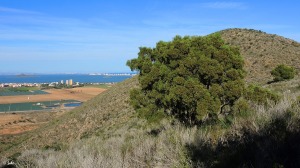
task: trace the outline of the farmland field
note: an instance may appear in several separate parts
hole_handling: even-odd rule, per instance
[[[6,138],[2,135],[10,135],[17,134],[35,129],[44,124],[52,120],[53,119],[58,117],[65,113],[68,110],[61,110],[59,111],[47,112],[43,111],[35,112],[17,113],[11,114],[13,113],[0,113],[0,139],[4,140]]]
[[[34,102],[21,103],[5,104],[0,104],[0,112],[5,112],[22,111],[30,111],[35,110],[33,111],[40,110],[45,110],[49,109],[49,110],[54,108],[55,107],[60,107],[58,106],[65,104],[63,103],[77,102],[74,100],[63,100],[59,101],[52,101]]]
[[[64,100],[75,100],[79,101],[84,102],[94,97],[102,92],[106,90],[107,89],[99,88],[82,87],[82,88],[61,89],[55,89],[43,90],[49,94],[30,95],[26,95],[6,96],[0,96],[0,104],[4,104],[23,103],[33,102],[50,101],[59,101],[63,99]]]
[[[55,89],[43,90],[48,94],[32,95],[26,95],[4,96],[0,96],[0,112],[2,108],[2,112],[0,114],[0,135],[8,135],[17,134],[32,130],[37,128],[41,125],[53,119],[58,117],[64,113],[68,111],[67,108],[58,108],[51,111],[52,112],[45,111],[42,105],[47,106],[58,103],[62,101],[64,103],[77,101],[84,102],[94,97],[107,89],[92,87],[88,87],[65,89]],[[35,112],[31,111],[19,113],[12,113],[13,109],[19,111],[21,108],[26,108],[29,110],[41,110]]]
[[[1,88],[0,91],[0,96],[10,96],[27,95],[35,95],[44,94],[48,94],[47,92],[37,89],[39,88],[33,87],[21,87],[19,88]]]

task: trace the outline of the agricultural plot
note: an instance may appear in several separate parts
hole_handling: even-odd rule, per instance
[[[22,111],[41,110],[49,110],[55,108],[57,108],[66,103],[77,102],[79,101],[73,100],[63,100],[61,101],[52,101],[34,102],[22,103],[4,104],[0,104],[0,112],[5,112]]]
[[[60,89],[53,89],[45,90],[47,94],[29,95],[4,96],[0,96],[0,137],[2,135],[17,134],[38,128],[42,124],[46,123],[54,118],[58,117],[68,111],[67,109],[76,107],[82,104],[78,102],[84,102],[92,98],[106,90],[107,89],[101,88],[96,88],[91,86],[86,88],[84,87],[80,88]],[[52,109],[50,113],[47,109]],[[34,87],[29,89],[34,90]],[[61,101],[62,99],[67,101]],[[15,112],[17,111],[23,111],[21,112]],[[63,106],[61,105],[63,102]]]
[[[27,95],[7,96],[0,96],[0,104],[4,104],[23,103],[33,102],[50,101],[60,101],[61,99],[68,100],[76,100],[82,102],[84,102],[92,98],[106,90],[107,89],[99,88],[72,88],[70,89],[55,89],[43,90],[48,93],[46,94],[32,95]]]
[[[27,95],[35,95],[48,94],[47,92],[40,90],[34,89],[36,88],[31,89],[24,87],[21,88],[8,88],[0,89],[0,96],[10,96]]]

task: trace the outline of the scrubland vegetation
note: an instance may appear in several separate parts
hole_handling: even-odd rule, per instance
[[[219,41],[219,36],[215,41],[204,47],[203,53],[198,53],[202,60],[207,61],[206,67],[212,68],[217,65],[220,69],[210,69],[203,74],[203,69],[193,73],[187,68],[202,66],[195,57],[187,67],[165,73],[157,73],[158,67],[163,66],[163,72],[168,72],[168,68],[181,67],[174,62],[169,60],[170,66],[155,62],[158,57],[151,60],[151,56],[158,56],[156,52],[164,56],[175,56],[173,51],[167,48],[185,47],[179,40],[187,41],[191,39],[176,37],[172,43],[158,43],[163,50],[152,51],[146,48],[141,48],[139,56],[144,57],[127,63],[133,68],[140,70],[140,75],[116,85],[80,107],[66,114],[59,120],[53,121],[44,127],[29,134],[21,135],[11,142],[17,144],[3,147],[5,156],[15,159],[18,167],[125,167],[250,167],[300,167],[300,80],[296,79],[263,85],[256,83],[257,79],[251,80],[253,76],[246,76],[247,82],[243,82],[243,69],[239,63],[240,59],[238,51]],[[234,29],[229,31],[245,37],[256,37],[263,33],[262,38],[269,35],[261,32],[250,30],[243,30]],[[229,56],[235,55],[230,59],[220,59],[216,61],[207,57],[214,58],[224,55]],[[273,63],[268,69],[269,76],[263,81],[272,81],[271,73]],[[216,50],[221,52],[213,56],[209,55]],[[236,79],[240,85],[231,85]],[[290,43],[294,46],[300,47],[299,43]],[[247,63],[249,55],[243,55]],[[175,72],[184,80],[177,79]],[[286,40],[274,36],[275,40]],[[245,67],[248,73],[251,66]],[[187,73],[191,76],[181,76]],[[176,76],[169,77],[170,73]],[[162,57],[163,61],[169,59]],[[241,47],[242,53],[246,53]],[[222,66],[229,68],[224,70]],[[168,87],[164,88],[165,83]]]
[[[275,82],[280,81],[286,80],[293,79],[295,75],[295,69],[292,67],[282,64],[279,65],[271,71],[272,76],[273,74],[274,80]]]
[[[298,71],[300,70],[300,61],[299,57],[300,49],[300,43],[293,40],[289,39],[273,34],[269,34],[265,32],[260,31],[251,29],[243,29],[233,28],[220,31],[221,35],[225,42],[233,46],[237,46],[240,50],[241,54],[245,60],[245,70],[247,71],[246,82],[253,82],[261,84],[265,84],[273,80],[270,72],[278,65],[283,64],[293,67]]]
[[[230,123],[221,121],[217,124],[200,127],[188,127],[174,120],[169,120],[163,119],[161,122],[154,125],[149,125],[140,120],[134,119],[130,120],[124,127],[118,129],[108,137],[94,136],[74,142],[66,149],[62,150],[58,149],[44,150],[35,149],[24,151],[18,158],[18,167],[41,167],[45,168],[49,167],[281,167],[297,167],[300,165],[299,161],[300,147],[299,143],[300,137],[299,127],[300,115],[300,109],[299,102],[296,95],[283,94],[283,98],[277,104],[271,103],[267,105],[258,105],[252,102],[249,111],[244,111],[234,117]]]

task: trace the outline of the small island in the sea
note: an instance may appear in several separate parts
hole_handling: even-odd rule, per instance
[[[35,75],[20,73],[22,74],[15,75],[18,77],[31,77]]]

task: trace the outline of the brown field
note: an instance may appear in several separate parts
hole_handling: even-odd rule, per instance
[[[43,111],[37,112],[26,112],[18,113],[0,113],[0,135],[7,135],[18,134],[23,132],[32,130],[37,128],[42,124],[46,123],[51,120],[58,117],[68,110],[59,110],[61,111],[41,112]]]
[[[10,126],[14,124],[14,122],[18,121],[22,119],[21,116],[21,115],[4,114],[0,114],[0,135],[7,134],[11,134],[18,133],[22,130],[21,125],[19,127],[17,133],[16,130],[15,131],[14,126]]]
[[[9,96],[0,96],[0,104],[20,103],[26,102],[30,102],[49,101],[61,100],[64,99],[64,100],[71,99],[76,100],[84,102],[94,97],[104,91],[106,90],[102,88],[73,88],[71,89],[55,89],[43,90],[51,94],[33,95],[29,95]]]
[[[60,109],[56,111],[46,112],[32,112],[10,113],[0,113],[0,135],[8,135],[17,134],[32,130],[38,128],[42,124],[46,123],[51,120],[58,117],[68,110],[65,110]],[[98,88],[73,88],[71,89],[55,89],[43,90],[51,94],[38,95],[16,96],[0,96],[0,104],[16,103],[31,102],[48,101],[52,101],[64,99],[64,100],[71,99],[80,101],[84,102],[94,97],[104,91],[106,89]]]

